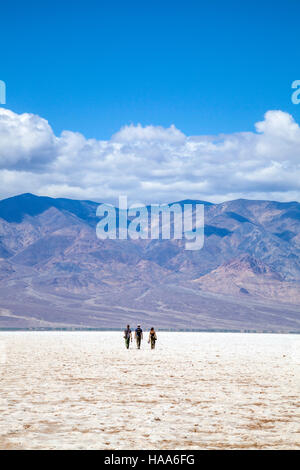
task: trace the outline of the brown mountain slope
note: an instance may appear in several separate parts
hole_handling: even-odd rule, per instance
[[[198,286],[206,291],[234,296],[247,296],[268,301],[277,301],[285,303],[300,304],[300,283],[284,281],[282,276],[261,261],[249,255],[244,255],[223,264],[208,274],[193,281]]]
[[[118,327],[129,321],[139,321],[150,326],[181,328],[264,329],[275,331],[300,331],[300,299],[299,295],[300,267],[299,235],[300,231],[300,204],[240,200],[217,204],[205,203],[205,244],[201,251],[186,251],[184,240],[99,240],[96,236],[96,202],[42,198],[27,194],[0,201],[0,327],[15,326],[71,326]]]

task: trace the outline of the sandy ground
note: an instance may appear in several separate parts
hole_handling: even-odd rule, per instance
[[[0,449],[219,449],[262,448],[269,449],[300,448],[300,418],[299,414],[300,370],[300,336],[292,335],[238,334],[220,333],[160,333],[156,351],[151,351],[145,340],[140,351],[133,346],[128,352],[124,347],[122,334],[113,332],[10,332],[0,334]]]

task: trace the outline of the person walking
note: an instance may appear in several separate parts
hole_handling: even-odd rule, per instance
[[[157,336],[155,331],[153,327],[152,327],[149,333],[149,338],[148,343],[152,344],[151,345],[151,349],[155,349],[155,344],[157,340]]]
[[[140,349],[141,343],[142,338],[143,340],[143,331],[140,325],[138,325],[135,331],[135,338],[136,340],[137,348]]]
[[[132,343],[132,333],[130,327],[130,325],[127,325],[127,327],[124,331],[124,335],[125,343],[126,348],[129,349],[130,341],[130,339]]]

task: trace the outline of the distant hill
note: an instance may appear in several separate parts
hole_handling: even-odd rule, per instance
[[[141,322],[145,325],[158,327],[284,331],[300,331],[300,204],[296,202],[254,201],[241,199],[218,204],[201,201],[205,206],[205,245],[201,251],[186,251],[182,240],[97,240],[95,229],[97,223],[96,210],[99,204],[95,202],[37,196],[30,194],[24,194],[0,201],[0,327],[77,326],[102,327],[119,327],[128,322]],[[185,200],[178,203],[189,204],[199,201]]]

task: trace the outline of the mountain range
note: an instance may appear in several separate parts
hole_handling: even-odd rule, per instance
[[[23,194],[0,201],[0,328],[36,328],[47,327],[80,328],[119,328],[128,323],[161,328],[188,329],[249,330],[283,332],[300,332],[300,204],[296,202],[284,203],[280,202],[242,199],[216,204],[205,202],[205,246],[199,251],[185,251],[184,240],[99,240],[96,236],[96,226],[99,220],[95,213],[100,203],[58,198],[41,197],[30,194]],[[197,201],[180,201],[192,204]]]

